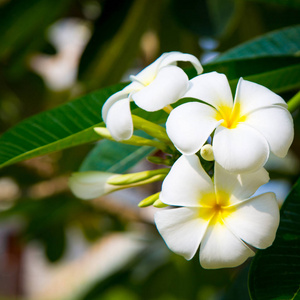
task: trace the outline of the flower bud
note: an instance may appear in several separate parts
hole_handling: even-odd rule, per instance
[[[214,159],[214,156],[212,146],[209,144],[207,144],[203,146],[200,151],[200,154],[204,160],[211,161],[215,160]]]

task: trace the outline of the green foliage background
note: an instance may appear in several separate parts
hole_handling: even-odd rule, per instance
[[[106,170],[112,172],[125,172],[154,150],[146,147],[141,148],[104,141],[94,144],[99,138],[92,129],[96,125],[102,125],[101,108],[107,97],[122,88],[124,84],[119,82],[129,70],[143,68],[164,52],[176,50],[193,54],[201,58],[215,51],[220,54],[214,60],[204,65],[204,72],[217,71],[227,74],[233,90],[240,77],[262,84],[279,94],[287,101],[299,97],[300,77],[300,0],[127,0],[60,0],[53,4],[53,0],[0,0],[0,162],[0,176],[13,178],[22,191],[10,208],[0,210],[0,222],[19,217],[25,222],[17,235],[21,245],[33,240],[42,242],[46,257],[52,262],[59,262],[67,248],[66,231],[70,226],[78,226],[91,243],[100,239],[109,232],[127,231],[133,220],[109,209],[76,199],[71,195],[66,186],[56,193],[40,196],[38,200],[31,196],[32,187],[40,183],[63,177],[67,178],[74,170]],[[300,232],[292,229],[299,226],[300,209],[299,186],[297,182],[282,210],[282,219],[278,236],[273,247],[264,251],[260,251],[254,260],[249,273],[249,262],[238,269],[209,271],[201,269],[197,257],[190,262],[172,254],[166,248],[152,223],[145,224],[148,247],[106,279],[96,280],[92,286],[82,288],[80,294],[70,293],[71,299],[110,300],[160,299],[164,300],[205,299],[250,299],[247,284],[248,272],[250,293],[252,299],[297,299],[300,280]],[[48,27],[63,18],[75,18],[86,21],[91,31],[91,37],[80,59],[77,80],[73,86],[64,90],[54,91],[48,88],[43,79],[30,68],[30,60],[36,52],[55,56],[57,51],[47,38]],[[295,122],[295,138],[292,148],[293,153],[300,159],[299,136],[299,109],[291,102],[290,106]],[[167,116],[164,112],[146,113],[132,106],[134,113],[157,123],[165,121]],[[149,55],[143,49],[141,42],[149,32],[155,36],[157,45]],[[271,178],[284,177],[293,185],[300,174],[291,172],[283,175],[280,169],[271,172]],[[205,38],[217,44],[212,50],[206,47]],[[87,8],[99,9],[99,14],[86,14]]]

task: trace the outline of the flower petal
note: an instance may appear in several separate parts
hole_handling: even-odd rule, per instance
[[[293,120],[291,115],[288,110],[279,106],[269,106],[255,111],[249,114],[246,119],[245,124],[249,125],[257,130],[265,137],[269,144],[271,151],[276,155],[280,157],[286,156],[288,150],[292,142],[294,137]]]
[[[287,108],[286,102],[278,95],[273,92],[267,88],[261,85],[240,78],[237,86],[235,98],[235,105],[239,105],[240,115],[244,115],[256,109],[272,105],[278,105]]]
[[[126,91],[122,90],[112,95],[107,99],[102,108],[102,118],[106,124],[107,115],[109,110],[113,104],[120,100],[128,98],[129,93]]]
[[[117,174],[109,173],[105,172],[93,171],[88,171],[86,172],[78,172],[72,174],[69,180],[69,186],[71,190],[78,198],[85,199],[93,199],[118,189],[118,187],[110,185],[106,183],[112,176],[119,175]]]
[[[116,141],[125,140],[129,139],[133,133],[133,123],[131,115],[129,100],[128,98],[119,100],[112,105],[109,110],[107,114],[106,120],[106,124],[107,128],[112,136]]]
[[[171,112],[166,123],[166,127],[167,133],[173,143],[180,152],[186,155],[190,155],[199,151],[202,146],[216,127],[223,121],[217,121],[216,116],[217,113],[215,109],[205,104],[197,102],[190,102],[179,106]]]
[[[155,111],[159,110],[163,108],[167,105],[171,104],[179,100],[186,91],[188,87],[188,78],[183,70],[175,66],[167,66],[159,71],[155,79],[148,85],[139,91],[132,94],[132,98],[138,106],[147,111]]]
[[[263,249],[269,247],[273,242],[275,238],[277,229],[279,225],[279,209],[275,194],[269,192],[250,199],[234,206],[232,212],[228,213],[224,219],[227,226],[229,226],[234,233],[247,243],[257,248]]]
[[[229,84],[227,79],[225,75],[215,72],[207,73],[197,76],[190,80],[190,88],[183,97],[189,97],[198,99],[203,101],[215,107],[220,111],[228,114],[228,110],[232,108],[233,104],[233,99]]]
[[[204,237],[200,246],[200,263],[203,268],[210,269],[224,268],[231,267],[235,267],[245,262],[248,257],[254,256],[254,252],[244,243],[231,232],[222,221],[218,222],[212,222],[208,227]]]
[[[162,190],[160,195],[160,199],[163,203],[171,205],[180,206],[189,206],[193,207],[200,206],[200,199],[206,196],[214,193],[214,188],[211,179],[207,174],[202,167],[198,158],[196,155],[186,156],[183,155],[175,162],[167,176],[163,182],[162,186]]]
[[[187,208],[183,208],[169,209],[156,212],[154,218],[157,228],[164,240],[168,247],[174,252],[184,257],[188,260],[192,258],[195,254],[200,244],[202,238],[204,234],[209,221],[202,219],[198,217],[198,209],[192,208]]]
[[[174,51],[172,52],[166,53],[166,54],[161,60],[159,64],[159,69],[161,69],[161,68],[169,65],[173,65],[177,62],[182,61],[186,62],[190,62],[194,67],[197,70],[197,74],[199,74],[203,72],[203,69],[199,60],[194,56],[190,54],[182,53],[180,52]]]
[[[260,186],[267,183],[269,180],[269,175],[267,171],[263,168],[261,168],[257,171],[248,173],[237,174],[229,172],[223,168],[217,163],[215,163],[215,169],[214,178],[216,194],[220,195],[224,194],[229,196],[230,204],[231,205],[240,201],[248,198],[253,195]]]
[[[257,170],[263,166],[268,158],[269,152],[269,147],[265,138],[255,129],[242,123],[235,128],[231,129],[228,129],[220,125],[216,130],[213,141],[213,148],[215,159],[221,166],[230,172],[240,173],[247,172],[252,172]]]

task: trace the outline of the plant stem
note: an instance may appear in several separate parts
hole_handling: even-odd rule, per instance
[[[288,109],[291,113],[295,111],[300,105],[300,90],[296,95],[289,100],[287,104],[288,104]]]

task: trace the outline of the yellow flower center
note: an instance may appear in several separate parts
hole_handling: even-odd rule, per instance
[[[217,113],[216,118],[218,121],[223,119],[224,120],[221,124],[221,125],[230,129],[236,128],[238,124],[245,121],[246,120],[246,116],[245,115],[241,115],[240,106],[238,103],[236,103],[233,108],[227,106],[223,106],[219,108],[219,112],[218,110]]]
[[[199,200],[199,204],[202,206],[199,208],[199,218],[209,221],[210,219],[210,224],[220,223],[223,224],[224,217],[225,218],[235,210],[235,208],[231,206],[230,205],[230,194],[224,191],[218,191],[218,193],[217,194],[213,193],[208,194],[203,197]]]

